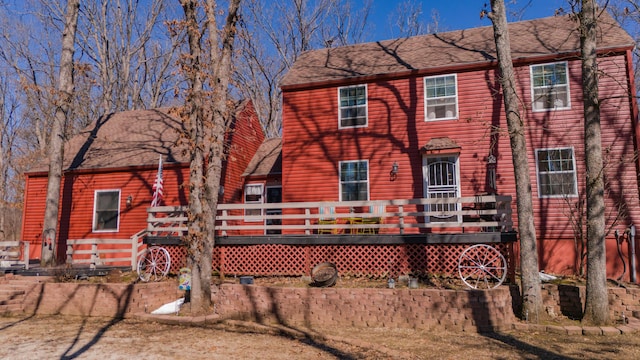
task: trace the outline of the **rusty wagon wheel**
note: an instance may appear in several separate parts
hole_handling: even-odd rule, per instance
[[[492,289],[499,286],[503,283],[507,273],[507,264],[505,258],[497,249],[492,246],[484,244],[476,244],[465,249],[460,256],[458,267],[459,275],[463,282],[469,287],[475,289]]]
[[[158,246],[151,246],[144,251],[140,257],[137,266],[138,275],[141,281],[146,282],[151,280],[158,281],[164,278],[168,274],[170,267],[170,254],[165,248]]]

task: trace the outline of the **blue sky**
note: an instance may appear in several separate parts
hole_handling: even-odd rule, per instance
[[[437,10],[440,20],[439,31],[446,31],[470,28],[482,26],[490,26],[491,22],[487,19],[480,19],[480,13],[485,3],[489,4],[489,0],[421,0],[422,12],[421,19],[423,23],[430,23],[432,10]],[[509,16],[509,12],[521,10],[522,16],[519,20],[526,20],[554,15],[555,10],[561,7],[568,9],[567,0],[519,0],[513,5],[511,0],[505,0],[508,16],[508,21],[517,21],[515,17]],[[375,24],[375,31],[374,40],[382,40],[397,37],[390,29],[390,15],[396,11],[397,7],[406,1],[386,0],[373,0],[371,22]]]

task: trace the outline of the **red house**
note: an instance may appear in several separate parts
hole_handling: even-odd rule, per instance
[[[462,255],[475,244],[490,243],[507,258],[509,270],[514,270],[515,187],[512,159],[499,82],[492,27],[472,29],[310,51],[301,55],[283,81],[283,138],[265,140],[249,105],[239,109],[234,130],[228,134],[229,153],[223,175],[224,196],[218,207],[214,270],[229,274],[298,275],[308,273],[315,264],[330,261],[343,273],[385,276],[460,271]],[[584,150],[580,50],[577,24],[566,16],[513,23],[509,26],[516,79],[526,134],[541,269],[556,273],[577,273],[584,231]],[[188,165],[177,136],[181,123],[160,110],[119,113],[100,120],[68,144],[61,206],[59,258],[63,258],[66,240],[93,238],[130,238],[145,228],[159,156],[164,160],[165,205],[185,205]],[[599,19],[598,45],[603,148],[606,161],[607,240],[608,276],[618,278],[638,251],[629,228],[640,220],[637,143],[639,132],[632,64],[633,39],[605,12]],[[27,173],[23,237],[32,243],[34,258],[40,254],[46,171]],[[102,211],[115,215],[109,225],[98,222]],[[636,279],[636,271],[624,278]]]
[[[65,260],[67,241],[85,239],[118,239],[127,240],[147,227],[147,210],[152,203],[153,187],[158,171],[159,158],[163,163],[163,205],[186,205],[188,201],[189,167],[189,155],[181,136],[184,124],[167,109],[129,111],[110,114],[99,119],[65,144],[64,166],[59,217],[57,257],[60,262]],[[264,138],[263,132],[250,102],[243,102],[237,105],[234,118],[226,135],[227,153],[222,176],[223,195],[220,201],[228,203],[242,202],[243,180],[242,175]],[[30,259],[40,259],[48,171],[43,168],[27,172],[26,179],[22,230],[23,239],[31,244]]]
[[[284,202],[315,201],[367,201],[401,199],[473,197],[488,194],[512,195],[515,209],[515,186],[511,152],[499,81],[492,26],[310,51],[300,56],[283,81],[282,197]],[[541,270],[558,273],[574,273],[577,269],[579,227],[584,225],[583,207],[585,176],[580,47],[577,23],[565,15],[509,24],[512,54],[526,135]],[[624,235],[629,226],[640,222],[637,143],[639,133],[632,64],[632,52],[635,42],[607,13],[598,18],[599,94],[601,100],[602,144],[606,161],[607,246],[608,276],[615,278],[623,273],[623,263],[617,252],[614,230]],[[384,269],[397,255],[396,249],[376,247],[365,249],[352,244],[350,254]],[[420,250],[427,261],[456,261],[446,257],[440,259],[436,249]],[[621,245],[625,261],[630,261],[627,235]],[[434,215],[416,220],[435,224],[443,220]],[[458,205],[453,203],[448,210],[455,210]]]

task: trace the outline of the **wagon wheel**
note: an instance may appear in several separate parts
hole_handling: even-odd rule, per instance
[[[502,284],[506,276],[507,270],[506,262],[504,257],[498,250],[491,246],[484,244],[476,244],[465,249],[460,256],[458,267],[459,275],[463,282],[469,287],[475,289],[492,289]]]
[[[159,281],[168,274],[170,267],[170,257],[169,253],[165,248],[157,246],[152,246],[145,250],[140,257],[137,267],[138,274],[141,281],[146,282],[151,280],[155,281]]]

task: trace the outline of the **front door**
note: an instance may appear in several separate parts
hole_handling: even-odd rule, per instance
[[[439,155],[437,156],[424,156],[423,161],[424,197],[430,199],[460,197],[458,162],[458,156],[454,155]],[[460,204],[456,203],[450,204],[435,204],[426,206],[426,211],[440,212],[455,211],[459,210]],[[460,221],[459,216],[453,215],[454,216],[437,215],[425,217],[426,222],[455,222]]]
[[[282,203],[282,190],[281,186],[267,186],[266,191],[266,203]],[[266,225],[281,225],[282,223],[281,219],[266,219],[265,222]],[[280,209],[266,209],[266,215],[282,215],[282,210]],[[265,234],[281,234],[281,229],[267,229]]]

